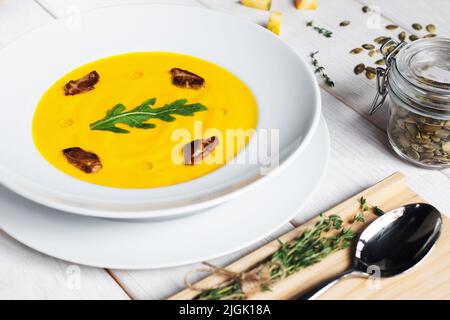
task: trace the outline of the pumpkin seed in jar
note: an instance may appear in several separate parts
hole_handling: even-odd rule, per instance
[[[425,124],[421,126],[421,130],[426,131],[424,132],[434,133],[439,130],[440,130],[441,126],[439,125],[429,124]]]
[[[398,39],[401,41],[405,41],[406,37],[406,32],[403,31],[398,34]]]
[[[436,33],[436,26],[433,24],[429,24],[426,26],[426,30],[431,33]]]
[[[406,153],[408,156],[414,160],[419,160],[420,158],[420,154],[416,151],[411,148],[408,148],[406,151]]]
[[[426,34],[426,35],[422,37],[424,38],[433,38],[437,36],[438,35],[434,34],[430,33],[431,34]]]
[[[420,152],[424,152],[425,151],[424,147],[419,145],[420,144],[411,144],[411,148],[416,151],[420,153]]]
[[[355,65],[354,72],[356,75],[360,74],[365,71],[365,67],[366,68],[364,64],[362,63],[358,64],[356,67]]]
[[[385,28],[388,30],[394,30],[398,28],[398,26],[397,25],[390,24],[389,26],[388,24]]]
[[[441,147],[444,152],[450,153],[450,141],[448,141],[443,143],[442,142],[442,147]]]
[[[450,132],[444,129],[440,129],[438,130],[433,134],[437,137],[442,139],[446,139],[448,136],[449,138]]]
[[[433,158],[434,154],[431,152],[424,152],[420,154],[421,159],[429,159]]]
[[[410,135],[415,136],[416,136],[418,132],[417,125],[412,123],[406,123],[405,126],[406,130],[408,131]]]
[[[346,20],[345,20],[341,22],[340,22],[339,26],[341,27],[345,27],[349,25],[350,25],[350,21]]]
[[[413,23],[412,26],[413,29],[419,31],[423,29],[422,25],[418,23]]]
[[[362,47],[367,50],[371,50],[375,49],[375,46],[371,44],[363,44]]]
[[[431,138],[430,138],[432,141],[436,143],[441,141],[441,139],[440,138],[435,136],[431,136]]]
[[[405,135],[401,135],[398,139],[398,141],[399,145],[403,148],[407,148],[411,146],[411,142],[410,141]]]
[[[417,35],[412,34],[412,35],[409,36],[409,40],[411,41],[415,41],[419,39]]]
[[[362,52],[364,50],[361,48],[355,48],[351,50],[350,53],[353,54],[358,54]]]

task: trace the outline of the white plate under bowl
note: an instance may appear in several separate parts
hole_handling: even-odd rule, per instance
[[[0,182],[23,196],[40,203],[61,210],[86,215],[121,219],[165,217],[202,210],[230,199],[276,173],[307,145],[320,120],[320,95],[316,81],[309,67],[297,54],[270,32],[259,26],[219,12],[190,7],[140,4],[139,5],[117,6],[87,11],[81,14],[79,28],[69,28],[66,19],[59,19],[23,36],[0,51],[0,102],[0,110],[3,119],[0,140]],[[279,152],[272,153],[272,157],[279,156],[279,166],[268,175],[260,175],[262,164],[227,165],[203,177],[184,183],[168,187],[147,189],[125,189],[104,187],[84,182],[66,175],[49,164],[39,153],[33,143],[31,127],[34,110],[41,96],[53,82],[74,68],[100,58],[117,54],[138,51],[167,51],[187,54],[211,61],[229,70],[246,83],[257,99],[259,112],[258,129],[279,130]],[[252,151],[257,139],[252,139],[247,148]],[[237,158],[246,156],[242,152]]]
[[[295,216],[313,193],[325,173],[329,152],[329,140],[328,131],[324,120],[322,120],[316,133],[304,153],[294,159],[291,165],[268,183],[260,186],[220,206],[198,214],[171,220],[148,222],[129,222],[78,216],[61,212],[41,206],[14,194],[5,188],[0,187],[0,228],[19,241],[32,248],[49,255],[72,262],[91,266],[121,269],[146,269],[176,266],[215,258],[236,251],[257,241],[278,229]]]

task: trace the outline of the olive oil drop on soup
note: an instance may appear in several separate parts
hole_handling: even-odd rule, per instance
[[[235,156],[244,148],[249,139],[227,139],[228,129],[252,130],[256,128],[258,115],[256,99],[246,85],[238,78],[223,68],[201,59],[185,55],[165,52],[140,52],[112,56],[86,64],[66,74],[49,88],[38,103],[33,120],[33,136],[35,145],[43,157],[57,169],[77,179],[104,186],[124,188],[149,188],[173,185],[201,177],[217,169]],[[183,146],[192,146],[192,151],[202,150],[204,154],[192,154],[187,157],[193,162],[174,161],[173,152],[188,152]],[[192,139],[185,141],[173,132],[187,132]],[[220,161],[207,161],[211,156],[216,158],[218,152],[224,158]],[[215,131],[214,138],[206,134]],[[154,117],[149,114],[159,111]],[[83,162],[79,162],[81,155]]]

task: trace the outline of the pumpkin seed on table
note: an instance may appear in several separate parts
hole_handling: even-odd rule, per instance
[[[368,53],[369,56],[371,57],[375,56],[378,52],[377,50],[373,49],[374,50],[370,50]]]
[[[361,48],[355,48],[351,50],[350,53],[353,54],[358,54],[362,52],[364,50]]]
[[[422,25],[418,23],[413,23],[412,26],[413,29],[419,31],[423,29]]]
[[[391,39],[392,38],[384,36],[380,36],[374,39],[375,44],[376,43],[379,44],[381,44],[381,45],[385,43]]]
[[[351,22],[347,20],[343,20],[345,21],[340,22],[339,26],[344,27],[350,25]]]
[[[409,36],[409,40],[411,41],[415,41],[419,39],[417,35],[412,34],[412,35]]]
[[[424,38],[433,38],[437,36],[438,35],[434,34],[430,33],[431,34],[426,34],[426,35],[422,37]]]
[[[429,24],[426,26],[426,30],[431,33],[436,33],[436,28],[434,24]]]
[[[384,59],[380,59],[376,61],[375,64],[380,65],[385,65],[385,60]]]
[[[406,32],[403,31],[398,34],[398,39],[401,41],[405,41],[406,37]]]
[[[366,72],[365,74],[368,79],[371,80],[375,79],[376,75],[376,69],[372,67],[366,67]]]
[[[389,26],[388,24],[385,28],[388,30],[394,30],[398,28],[398,26],[397,25],[390,24]]]
[[[375,46],[371,44],[363,44],[362,47],[367,50],[370,50],[375,49]]]
[[[370,12],[371,11],[369,7],[370,6],[363,6],[362,9],[363,12],[366,13]]]
[[[358,64],[356,67],[355,65],[354,72],[356,75],[360,74],[365,71],[366,68],[364,64],[362,63]]]

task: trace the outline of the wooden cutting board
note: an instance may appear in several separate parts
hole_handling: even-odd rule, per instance
[[[450,220],[443,215],[444,222],[441,235],[436,245],[426,259],[411,271],[393,278],[377,279],[348,278],[341,281],[322,295],[320,299],[450,299]],[[259,292],[248,299],[289,299],[298,294],[304,292],[330,277],[339,273],[350,267],[353,253],[351,249],[339,251],[329,256],[320,262],[279,281],[271,286],[271,291]],[[340,215],[345,222],[353,218],[359,207],[359,198],[364,196],[370,204],[377,205],[386,212],[390,210],[405,204],[426,201],[407,186],[405,175],[397,173],[334,207],[324,214],[328,215],[335,214]],[[279,248],[279,242],[275,240],[226,267],[229,271],[242,272],[250,269],[274,253]],[[222,276],[212,275],[197,283],[195,287],[206,288],[211,288],[227,280]],[[317,219],[313,219],[279,238],[283,242],[296,238],[303,232],[305,228],[311,227]],[[186,289],[171,297],[170,299],[193,299],[198,295],[198,291]],[[377,217],[373,214],[366,214],[366,224],[354,229],[360,231]]]

